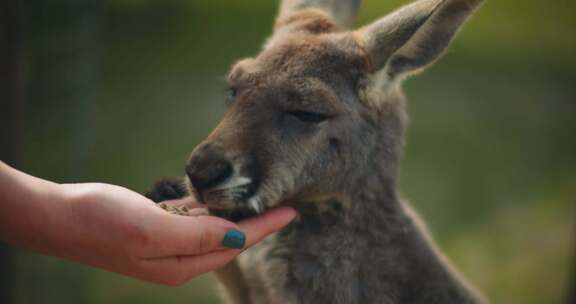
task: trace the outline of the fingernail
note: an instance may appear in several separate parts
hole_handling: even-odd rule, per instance
[[[222,242],[223,246],[230,248],[237,249],[241,249],[244,247],[246,239],[245,234],[241,231],[234,229],[227,231]]]

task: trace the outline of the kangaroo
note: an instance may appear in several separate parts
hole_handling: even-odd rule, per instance
[[[444,51],[460,27],[479,5],[482,0],[418,0],[358,30],[349,30],[360,5],[360,0],[283,0],[271,36],[257,57],[240,60],[233,66],[228,77],[230,92],[228,109],[219,125],[192,153],[185,167],[186,175],[183,182],[161,182],[149,195],[156,201],[192,195],[209,209],[212,214],[234,220],[256,215],[278,206],[294,206],[301,216],[285,229],[246,251],[234,262],[217,272],[217,276],[226,288],[229,303],[273,304],[428,303],[486,303],[485,299],[458,274],[435,246],[422,223],[406,202],[399,197],[397,183],[407,118],[401,84],[403,80],[433,63]]]

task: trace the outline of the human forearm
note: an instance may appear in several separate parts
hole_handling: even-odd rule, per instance
[[[67,201],[66,194],[61,185],[26,174],[8,166],[0,161],[0,239],[16,245],[44,252],[46,242],[50,242],[51,234],[54,230],[49,228],[59,221],[54,216],[61,216]]]
[[[148,281],[173,285],[180,284],[199,274],[219,268],[231,261],[240,252],[241,247],[250,246],[272,232],[278,231],[294,218],[295,211],[284,208],[280,208],[256,218],[246,220],[237,224],[211,216],[183,216],[171,214],[157,207],[154,202],[139,194],[123,187],[100,183],[58,184],[27,175],[0,162],[0,240],[42,253],[60,257]],[[186,198],[168,203],[195,205],[191,198]],[[230,236],[235,236],[237,240],[229,244]]]

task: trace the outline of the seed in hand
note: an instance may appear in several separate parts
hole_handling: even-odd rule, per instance
[[[178,215],[187,216],[189,215],[189,211],[190,209],[186,206],[176,206],[168,205],[164,203],[158,203],[157,205],[158,207],[163,209],[170,213]]]

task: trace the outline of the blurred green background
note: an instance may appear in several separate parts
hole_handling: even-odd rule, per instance
[[[576,3],[568,0],[543,1],[491,0],[472,18],[441,62],[426,72],[405,84],[412,119],[401,179],[402,192],[421,213],[441,247],[462,272],[495,303],[565,303],[572,270],[576,181]],[[228,67],[237,59],[256,54],[269,33],[277,7],[276,1],[196,0],[192,1],[160,0],[72,0],[36,1],[13,5],[12,28],[17,35],[0,48],[14,49],[17,93],[13,100],[3,100],[2,107],[11,125],[4,127],[11,144],[1,149],[12,150],[13,163],[26,172],[58,182],[100,181],[119,184],[143,192],[158,177],[181,175],[187,154],[217,123],[224,110],[224,80]],[[9,303],[219,303],[218,292],[210,274],[179,288],[161,287],[52,258],[8,247],[11,252],[0,275],[8,285]],[[406,1],[365,0],[357,23],[361,25],[385,14]]]

